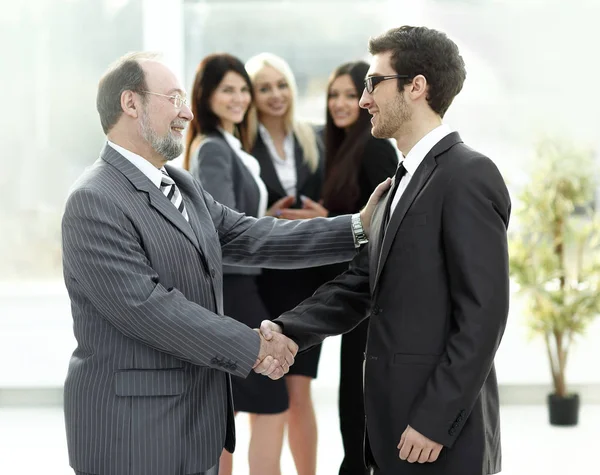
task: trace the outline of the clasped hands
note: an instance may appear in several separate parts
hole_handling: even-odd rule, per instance
[[[261,325],[261,329],[254,329],[260,335],[260,349],[257,359],[253,368],[256,373],[264,375],[274,380],[282,377],[288,372],[290,367],[293,363],[298,350],[298,344],[282,334],[280,326],[270,321],[263,321]]]

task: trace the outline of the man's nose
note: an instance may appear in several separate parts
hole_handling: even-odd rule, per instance
[[[184,119],[190,121],[192,120],[194,116],[192,112],[190,107],[186,104],[184,104],[180,110],[179,116]]]
[[[361,98],[359,102],[359,106],[364,109],[368,109],[370,107],[372,100],[372,96],[368,93],[366,89],[364,89]]]

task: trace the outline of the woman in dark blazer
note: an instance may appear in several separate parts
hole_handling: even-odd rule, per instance
[[[245,66],[253,82],[255,103],[258,119],[257,125],[251,132],[252,153],[258,160],[261,166],[261,176],[268,190],[269,205],[290,196],[293,202],[289,209],[279,209],[279,217],[292,218],[285,213],[307,207],[313,215],[326,216],[328,211],[318,204],[321,194],[323,174],[322,147],[312,126],[295,119],[296,83],[289,65],[281,58],[269,53],[263,53],[249,59]],[[298,475],[316,475],[317,431],[316,418],[311,393],[311,381],[316,378],[321,349],[320,345],[297,356],[294,364],[285,378],[289,399],[288,424],[288,439]],[[272,319],[291,309],[310,296],[325,280],[318,268],[291,271],[264,269],[259,279],[259,290]]]
[[[184,167],[202,182],[203,187],[219,202],[246,215],[258,217],[276,212],[279,206],[285,206],[290,200],[284,200],[267,211],[267,190],[260,176],[260,166],[255,158],[249,154],[248,124],[251,119],[252,89],[250,80],[240,60],[226,53],[207,56],[199,65],[193,87],[191,104],[194,115],[188,130]],[[252,430],[249,454],[250,472],[268,475],[280,475],[280,458],[288,404],[286,387],[283,379],[275,381],[252,372],[246,379],[232,377],[232,386],[235,412],[250,412]],[[259,294],[256,280],[261,270],[245,267],[223,266],[224,313],[254,328],[260,327],[261,320],[271,318]],[[230,475],[232,471],[232,456],[224,450],[220,462],[220,475]]]
[[[359,106],[359,100],[363,90],[363,82],[369,67],[366,62],[358,61],[341,65],[332,73],[328,86],[327,114],[324,136],[326,155],[326,169],[323,190],[323,202],[330,216],[359,211],[366,204],[370,195],[379,183],[394,175],[398,164],[398,158],[395,148],[388,140],[374,138],[371,134],[370,114]],[[339,396],[339,409],[340,427],[345,455],[339,471],[339,475],[365,475],[369,473],[363,463],[363,444],[365,424],[363,391],[363,363],[368,324],[368,319],[353,330],[342,336]],[[321,268],[327,279],[331,280],[347,269],[347,263]]]

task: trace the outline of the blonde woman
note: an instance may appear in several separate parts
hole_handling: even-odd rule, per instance
[[[253,83],[255,105],[258,121],[249,131],[252,154],[261,164],[261,177],[267,188],[269,206],[287,197],[293,197],[294,204],[288,209],[282,208],[276,212],[281,218],[294,219],[328,215],[327,210],[319,205],[323,180],[322,146],[311,125],[297,120],[295,114],[297,90],[294,76],[288,64],[280,57],[267,53],[263,53],[249,59],[246,63],[246,69]],[[298,475],[316,475],[317,436],[317,427],[311,392],[311,381],[316,378],[321,349],[320,345],[298,356],[285,379],[289,399],[288,422],[288,438]],[[264,269],[258,280],[259,291],[272,319],[293,308],[306,298],[310,297],[319,286],[325,282],[319,268],[292,271]]]

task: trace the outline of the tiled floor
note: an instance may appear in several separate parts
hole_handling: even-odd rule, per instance
[[[600,406],[583,406],[580,418],[580,425],[575,428],[553,428],[547,424],[546,409],[542,406],[503,406],[502,411],[504,468],[503,475],[594,475],[598,473],[597,463],[593,461],[600,439]],[[0,475],[68,475],[74,473],[68,468],[61,408],[0,409]],[[335,475],[341,458],[341,444],[337,428],[337,413],[334,394],[319,392],[316,403],[317,407],[320,438],[318,460],[318,475]],[[234,462],[234,475],[248,475],[245,462],[248,439],[248,426],[246,417],[240,417],[238,423],[238,448]],[[286,446],[282,462],[282,475],[292,475],[296,474],[289,450]]]

